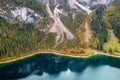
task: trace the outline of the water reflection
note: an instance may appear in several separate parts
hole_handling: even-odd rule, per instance
[[[119,74],[120,76],[120,69],[114,68],[107,65],[105,66],[101,66],[94,68],[96,67],[92,68],[94,67],[87,67],[81,74],[70,71],[69,69],[66,71],[61,72],[59,75],[51,75],[47,73],[45,73],[41,76],[37,75],[34,75],[34,74],[26,78],[20,79],[18,80],[119,80],[120,79]]]
[[[83,58],[74,58],[59,56],[52,54],[39,54],[23,60],[12,63],[3,67],[0,67],[0,79],[4,80],[8,79],[12,79],[29,80],[69,80],[67,79],[72,80],[116,80],[120,79],[118,75],[120,75],[120,60],[119,58],[115,58],[106,56],[94,56],[90,58],[85,59]],[[105,65],[109,65],[110,66],[105,66]],[[109,67],[112,66],[114,67]],[[114,68],[115,67],[117,68]]]

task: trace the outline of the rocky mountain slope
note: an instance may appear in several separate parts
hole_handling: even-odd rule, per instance
[[[61,50],[66,51],[69,49],[73,49],[75,48],[79,50],[78,53],[81,53],[81,50],[86,51],[83,49],[96,49],[101,50],[107,52],[120,52],[120,42],[119,44],[120,36],[120,25],[119,21],[120,19],[120,15],[116,12],[120,12],[120,6],[119,8],[120,1],[118,0],[65,0],[0,0],[0,52],[0,56],[5,56],[7,53],[7,56],[11,56],[15,54],[31,52],[32,51],[44,49],[47,50],[51,49],[52,50]],[[111,38],[115,37],[114,43],[115,44],[111,43]]]

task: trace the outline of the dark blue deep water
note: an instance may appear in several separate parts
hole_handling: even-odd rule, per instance
[[[76,58],[61,56],[56,55],[52,54],[39,54],[37,55],[17,61],[5,64],[0,65],[0,80],[11,80],[15,79],[20,80],[120,80],[120,58],[111,57],[102,55],[98,55],[87,58]]]

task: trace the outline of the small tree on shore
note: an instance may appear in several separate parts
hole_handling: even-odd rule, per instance
[[[113,51],[110,47],[109,49],[109,53],[112,54],[113,52]]]

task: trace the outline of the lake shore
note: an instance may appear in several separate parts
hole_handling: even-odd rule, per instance
[[[114,57],[120,58],[120,56],[116,55],[111,55],[106,53],[100,52],[95,52],[94,54],[88,55],[77,55],[67,54],[63,54],[58,52],[52,51],[37,51],[39,52],[34,52],[30,54],[25,55],[20,57],[14,58],[16,59],[12,59],[8,60],[10,59],[4,61],[0,61],[0,65],[1,64],[12,62],[26,58],[28,58],[38,54],[54,54],[59,56],[63,56],[77,58],[87,58],[91,56],[100,55],[98,54],[103,55]]]

